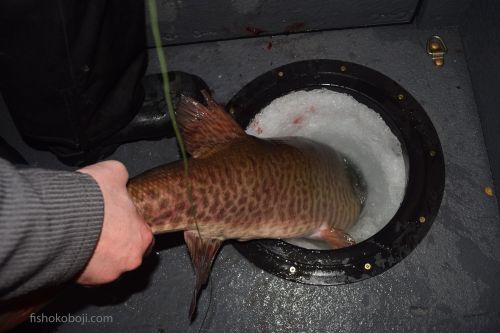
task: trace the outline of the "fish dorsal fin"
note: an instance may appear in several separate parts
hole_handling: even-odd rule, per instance
[[[182,96],[181,101],[177,110],[177,120],[188,152],[195,158],[202,158],[210,155],[220,149],[222,145],[226,144],[232,140],[246,136],[244,131],[228,113],[224,111],[223,107],[216,103],[208,93],[204,91],[202,91],[208,105],[206,106],[189,97]]]

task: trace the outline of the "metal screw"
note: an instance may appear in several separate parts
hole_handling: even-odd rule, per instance
[[[289,269],[290,273],[294,274],[296,272],[296,268],[293,266],[292,265]]]
[[[495,194],[494,193],[492,187],[488,186],[487,185],[484,189],[485,194],[491,197]]]
[[[429,155],[432,157],[436,156],[436,151],[432,150],[430,152],[429,150]]]
[[[365,263],[364,266],[365,271],[366,270],[370,270],[372,267],[370,263]]]
[[[432,41],[430,44],[430,49],[436,51],[434,50],[438,50],[440,47],[439,43],[436,41]]]
[[[424,216],[420,216],[419,218],[419,222],[421,223],[425,223],[426,222],[426,218]]]
[[[403,99],[404,101],[405,97],[403,94],[398,94],[397,99],[398,97],[398,100],[402,101]]]
[[[341,72],[345,72],[347,69],[348,68],[344,65],[343,64],[340,68]]]
[[[434,62],[435,66],[440,67],[442,67],[444,64],[444,59],[440,58],[436,59],[434,59]]]
[[[277,73],[279,77],[283,77],[284,75],[285,74],[281,71],[280,71]]]

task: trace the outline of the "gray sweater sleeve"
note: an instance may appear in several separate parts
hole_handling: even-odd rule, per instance
[[[73,172],[38,169],[19,169],[0,158],[0,300],[6,300],[45,286],[49,286],[68,281],[81,271],[92,254],[99,236],[103,220],[103,199],[98,185],[89,175]]]

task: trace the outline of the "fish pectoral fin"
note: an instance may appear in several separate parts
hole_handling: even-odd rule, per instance
[[[218,239],[205,238],[200,238],[198,232],[194,231],[184,231],[184,238],[189,251],[196,276],[196,280],[189,312],[190,319],[193,320],[196,309],[197,301],[200,291],[207,282],[213,261],[221,245],[222,241]]]
[[[177,120],[188,152],[195,158],[201,158],[206,157],[221,149],[228,143],[235,139],[244,137],[247,135],[234,119],[218,104],[214,101],[208,92],[202,91],[208,106],[206,106],[189,97],[182,96],[181,101],[177,110]]]
[[[340,230],[335,229],[331,228],[332,229],[324,229],[320,230],[319,237],[325,241],[334,249],[338,249],[350,246],[355,244],[354,239],[348,234]]]

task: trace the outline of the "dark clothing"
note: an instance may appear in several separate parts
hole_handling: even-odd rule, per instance
[[[1,0],[0,5],[0,90],[17,127],[25,140],[42,148],[49,147],[60,156],[69,156],[93,149],[130,122],[140,109],[144,95],[140,81],[144,73],[146,64],[144,2],[135,0]]]
[[[0,0],[0,90],[17,128],[27,142],[54,152],[60,157],[75,157],[106,144],[106,140],[129,123],[140,110],[144,96],[141,82],[146,66],[144,3],[138,0]],[[103,220],[103,202],[99,187],[90,176],[78,173],[35,169],[17,169],[4,160],[0,160],[0,300],[9,299],[44,286],[55,285],[71,279],[83,268],[91,256],[98,239]]]
[[[5,160],[0,160],[0,302],[35,290],[42,287],[54,286],[73,279],[85,266],[92,254],[100,234],[104,213],[102,196],[98,185],[89,175],[73,172],[57,171],[37,169],[17,169]]]

